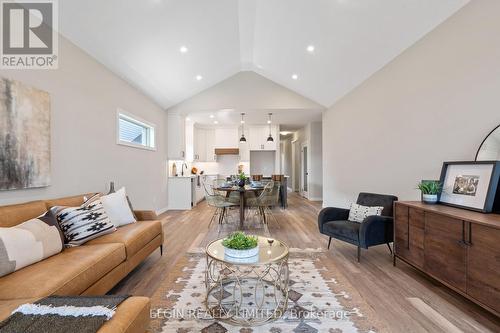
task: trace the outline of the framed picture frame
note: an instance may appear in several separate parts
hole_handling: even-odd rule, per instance
[[[485,213],[490,213],[494,210],[496,205],[495,200],[499,189],[500,169],[500,161],[468,161],[464,162],[444,162],[441,173],[440,181],[443,187],[439,200],[441,204],[477,211]]]

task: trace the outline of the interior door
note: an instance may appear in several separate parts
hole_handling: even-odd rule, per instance
[[[308,147],[307,143],[302,145],[301,154],[301,195],[306,198],[308,198],[308,186],[309,170],[308,165],[309,167],[308,158]]]

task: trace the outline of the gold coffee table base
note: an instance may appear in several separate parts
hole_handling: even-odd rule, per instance
[[[219,255],[220,248],[213,242],[207,248],[207,268],[205,278],[205,283],[207,291],[205,302],[208,313],[215,319],[238,326],[257,326],[273,321],[283,316],[287,309],[288,299],[289,270],[288,263],[288,247],[279,241],[271,245],[267,243],[266,238],[259,237],[259,243],[261,255],[255,262],[234,262],[230,259]],[[282,249],[274,249],[273,246],[280,246]],[[213,249],[217,249],[214,256]]]

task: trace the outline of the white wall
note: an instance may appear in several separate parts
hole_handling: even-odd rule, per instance
[[[0,76],[21,81],[26,84],[49,92],[51,97],[51,186],[44,188],[9,191],[0,192],[0,205],[22,202],[38,199],[45,199],[97,191],[106,191],[109,181],[115,181],[116,186],[125,186],[134,206],[140,209],[161,209],[167,206],[166,153],[166,112],[146,97],[67,40],[61,36],[60,41],[59,70],[0,70]],[[157,152],[116,145],[116,111],[118,107],[156,125],[156,134]]]
[[[438,179],[443,161],[464,160],[473,160],[477,149],[486,134],[500,122],[500,1],[494,0],[473,1],[337,103],[323,114],[324,206],[346,206],[356,198],[358,192],[365,191],[394,194],[405,200],[419,198],[419,192],[414,188],[420,179]]]
[[[311,122],[307,127],[309,140],[309,199],[316,201],[321,201],[323,196],[323,179],[322,146],[322,122]]]
[[[250,166],[248,161],[239,161],[238,155],[219,155],[217,158],[217,162],[195,162],[191,164],[197,168],[199,172],[204,171],[204,175],[217,175],[223,177],[225,177],[237,174],[239,165],[243,165],[243,172],[248,175],[250,172]],[[187,164],[190,165],[190,163]]]
[[[323,194],[323,182],[322,139],[322,122],[311,122],[304,127],[294,132],[291,142],[294,142],[291,148],[292,162],[293,160],[292,170],[293,178],[292,176],[293,189],[296,191],[301,191],[301,184],[302,170],[301,166],[302,162],[302,145],[307,143],[308,149],[308,186],[308,199],[315,201],[321,201]]]

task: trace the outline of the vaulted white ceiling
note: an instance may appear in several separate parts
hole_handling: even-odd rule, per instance
[[[65,0],[59,2],[61,33],[105,65],[153,98],[163,107],[168,108],[243,70],[251,70],[327,107],[358,85],[466,4],[467,0],[208,0]],[[314,44],[314,52],[310,53],[305,48]],[[188,48],[186,53],[179,52],[182,45]],[[295,80],[291,78],[293,74],[299,77]]]

